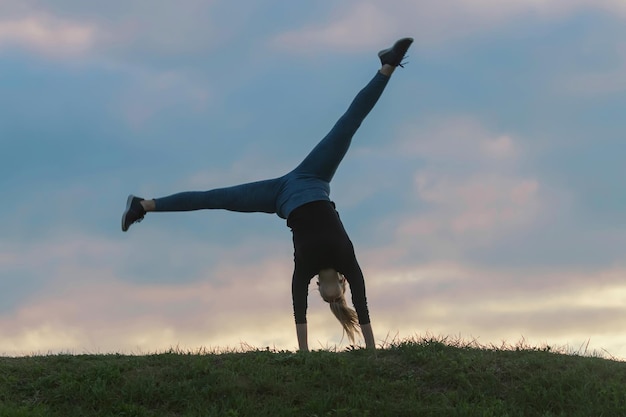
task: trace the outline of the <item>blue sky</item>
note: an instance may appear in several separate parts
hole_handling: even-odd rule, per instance
[[[97,5],[78,1],[25,0],[0,2],[0,185],[4,196],[0,211],[0,353],[7,355],[54,352],[152,352],[169,348],[263,346],[296,349],[290,294],[292,252],[290,231],[278,216],[215,211],[153,214],[124,234],[118,226],[128,193],[154,198],[185,190],[201,190],[279,176],[293,168],[328,130],[378,68],[376,53],[404,35],[416,38],[406,68],[397,70],[381,100],[360,129],[331,186],[332,193],[365,273],[373,328],[377,341],[428,334],[459,336],[486,344],[518,341],[593,349],[626,359],[626,164],[622,163],[626,150],[626,6],[622,0],[564,0],[491,2],[484,0],[386,0],[300,3],[283,1],[109,1]],[[309,301],[309,346],[345,346],[340,328],[311,285]]]

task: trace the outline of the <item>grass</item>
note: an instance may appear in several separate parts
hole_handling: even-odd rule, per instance
[[[626,416],[626,363],[597,357],[572,355],[545,348],[478,346],[474,343],[428,338],[391,343],[376,352],[357,349],[340,352],[322,351],[295,353],[283,351],[213,352],[182,352],[173,349],[165,353],[141,356],[113,355],[57,355],[14,358],[0,358],[0,417],[75,416],[156,416],[160,417],[205,416],[306,416],[310,417],[387,416],[583,416],[587,417]]]

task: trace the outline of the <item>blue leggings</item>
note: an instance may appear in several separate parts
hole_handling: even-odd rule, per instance
[[[309,202],[330,199],[330,182],[350,145],[352,137],[378,100],[387,85],[389,77],[377,72],[370,82],[358,93],[344,115],[339,119],[331,130],[296,168],[284,176],[272,179],[205,191],[182,192],[165,197],[155,199],[155,211],[160,212],[188,211],[204,209],[222,209],[240,212],[256,212],[275,213],[279,216],[286,219],[294,209]]]

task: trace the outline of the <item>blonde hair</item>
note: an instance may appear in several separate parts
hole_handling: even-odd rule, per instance
[[[356,337],[359,333],[360,326],[358,320],[358,316],[356,312],[348,306],[345,298],[346,280],[340,273],[333,269],[325,269],[320,271],[319,276],[318,288],[323,299],[329,303],[331,311],[338,320],[342,326],[351,343],[355,344]],[[330,301],[328,298],[332,298]]]

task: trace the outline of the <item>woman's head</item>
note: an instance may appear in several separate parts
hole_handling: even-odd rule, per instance
[[[355,344],[355,336],[359,331],[358,317],[355,311],[348,307],[345,298],[346,282],[345,277],[335,270],[330,268],[321,270],[319,274],[318,288],[323,299],[330,304],[330,308],[334,315],[338,319],[351,342]]]

